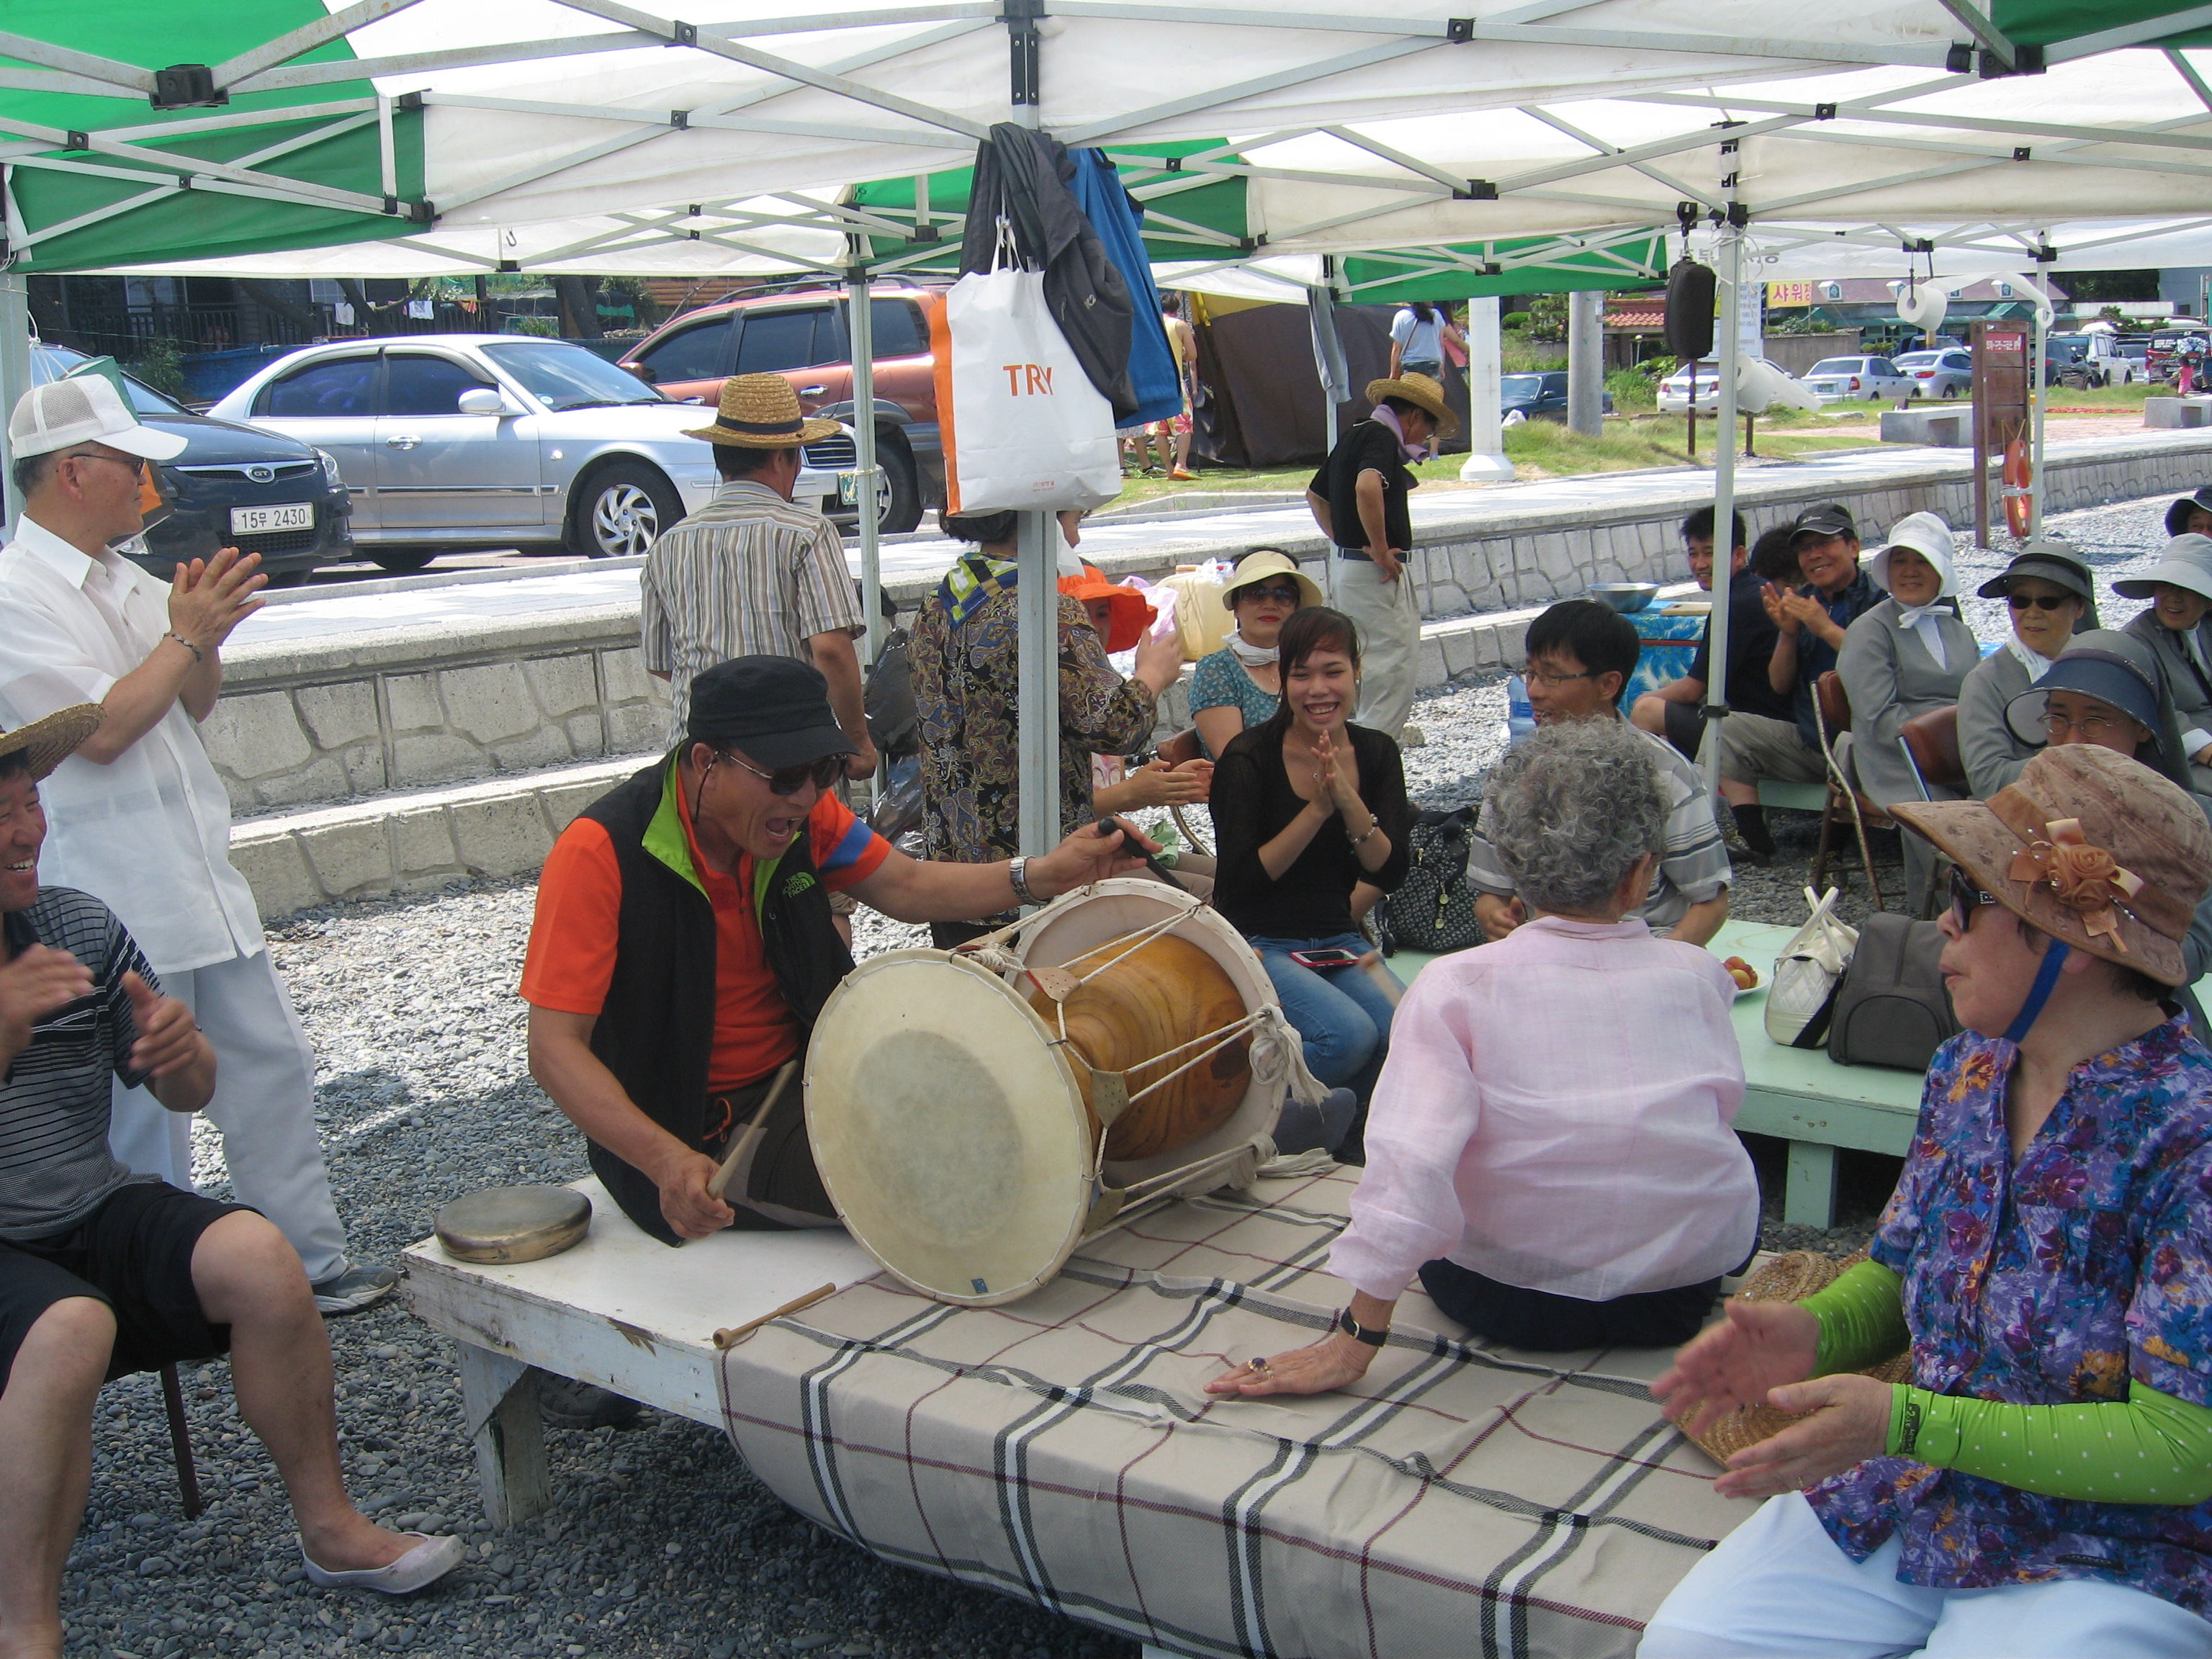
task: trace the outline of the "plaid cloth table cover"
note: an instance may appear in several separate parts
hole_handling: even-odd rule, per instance
[[[737,1451],[787,1504],[884,1559],[1003,1591],[1074,1618],[1188,1655],[1430,1659],[1462,1653],[1604,1659],[1632,1655],[1644,1620],[1698,1557],[1755,1507],[1715,1496],[1712,1465],[1658,1416],[1646,1386],[1668,1358],[1662,1351],[1615,1349],[1537,1358],[1433,1335],[1451,1326],[1415,1286],[1401,1304],[1392,1337],[1356,1393],[1251,1402],[1210,1401],[1201,1384],[1229,1363],[1313,1340],[1345,1294],[1323,1267],[1358,1171],[1336,1169],[1167,1206],[1086,1244],[1051,1285],[1011,1306],[969,1310],[933,1303],[884,1274],[764,1328],[722,1357],[725,1425]]]

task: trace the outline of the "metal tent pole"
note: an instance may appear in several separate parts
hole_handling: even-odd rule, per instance
[[[2039,538],[2042,532],[2045,422],[2048,392],[2045,360],[2047,346],[2044,308],[2038,305],[2032,314],[2030,374],[2033,391],[2028,540]],[[2039,265],[2033,280],[2046,305],[2050,303],[2051,278],[2048,265]],[[2038,240],[2047,246],[2047,234]]]
[[[18,271],[0,271],[0,479],[5,479],[6,535],[13,538],[20,511],[20,503],[12,480],[14,451],[5,434],[8,421],[16,402],[31,386],[27,277]]]
[[[1722,300],[1715,459],[1712,586],[1708,635],[1706,703],[1709,709],[1725,710],[1730,592],[1735,540],[1733,531],[1738,375],[1741,356],[1743,240],[1742,227],[1732,223],[1723,228],[1719,288]],[[1702,756],[1709,790],[1718,799],[1719,742],[1710,723]]]
[[[1054,514],[1048,512],[1024,512],[1018,514],[1017,672],[1019,829],[1021,850],[1027,854],[1048,852],[1060,839],[1059,784],[1060,747],[1057,652],[1059,601],[1056,539],[1060,533]]]
[[[852,371],[851,388],[856,451],[856,519],[860,552],[862,608],[867,626],[864,664],[872,667],[882,652],[886,629],[880,608],[879,488],[872,373],[872,317],[868,271],[860,260],[859,238],[851,241],[854,257],[847,274],[848,331]]]
[[[1496,295],[1470,299],[1468,322],[1468,384],[1469,404],[1469,454],[1459,470],[1459,478],[1468,482],[1510,482],[1515,476],[1512,464],[1503,447],[1501,301]]]

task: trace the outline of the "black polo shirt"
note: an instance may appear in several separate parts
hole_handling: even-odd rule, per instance
[[[1401,553],[1410,550],[1412,538],[1407,495],[1419,483],[1404,464],[1401,441],[1389,428],[1370,418],[1356,423],[1346,433],[1310,483],[1310,490],[1328,502],[1334,540],[1347,556],[1366,557],[1366,532],[1360,517],[1356,490],[1357,480],[1363,471],[1376,471],[1382,480],[1384,528],[1389,548]]]
[[[1769,666],[1779,630],[1766,611],[1763,598],[1765,580],[1748,568],[1732,577],[1729,597],[1728,666],[1724,692],[1729,708],[1783,720],[1794,720],[1791,694],[1773,691],[1769,677]],[[1700,638],[1687,677],[1711,684],[1710,652],[1711,619]]]
[[[1805,746],[1817,754],[1820,750],[1819,733],[1814,712],[1814,685],[1820,674],[1835,668],[1839,653],[1808,628],[1801,628],[1797,638],[1797,674],[1794,701],[1795,720]],[[1847,631],[1852,623],[1887,596],[1861,568],[1850,584],[1832,598],[1809,584],[1798,592],[1820,600],[1834,623]]]

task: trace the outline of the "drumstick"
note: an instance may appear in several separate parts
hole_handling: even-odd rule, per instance
[[[828,1283],[767,1313],[736,1327],[715,1330],[712,1340],[717,1349],[725,1351],[759,1328],[775,1320],[799,1311],[836,1293],[837,1287],[834,1283]]]
[[[1394,1007],[1401,1003],[1404,989],[1384,967],[1379,951],[1370,951],[1360,958],[1358,965],[1368,973],[1385,997]]]
[[[781,1066],[770,1085],[766,1098],[750,1123],[732,1142],[722,1163],[707,1183],[707,1191],[711,1199],[720,1200],[739,1163],[764,1133],[766,1122],[799,1065],[796,1059]]]

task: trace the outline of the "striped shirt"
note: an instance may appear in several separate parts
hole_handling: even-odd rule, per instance
[[[864,634],[865,623],[836,529],[818,513],[784,500],[765,485],[749,478],[723,483],[711,502],[660,536],[641,573],[641,628],[643,662],[647,671],[669,675],[672,702],[670,742],[679,743],[685,733],[690,681],[707,668],[741,655],[781,655],[811,662],[810,638],[826,633]]]
[[[1650,747],[1668,808],[1663,853],[1647,901],[1627,915],[1644,921],[1653,933],[1663,934],[1680,921],[1692,905],[1713,900],[1730,884],[1733,871],[1715,817],[1711,799],[1699,770],[1668,741],[1632,727]],[[1501,896],[1513,896],[1516,887],[1479,818],[1470,842],[1468,877],[1474,889]]]
[[[9,959],[36,943],[69,952],[93,974],[94,991],[34,1022],[30,1044],[0,1077],[0,1239],[33,1238],[64,1231],[83,1218],[122,1185],[157,1176],[135,1176],[108,1151],[112,1076],[135,1088],[149,1075],[130,1068],[125,1059],[137,1036],[123,975],[135,970],[158,993],[158,981],[126,928],[99,899],[71,889],[46,886],[27,909],[2,916]]]

